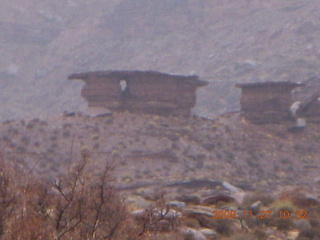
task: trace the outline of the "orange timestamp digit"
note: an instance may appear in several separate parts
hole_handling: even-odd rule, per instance
[[[237,215],[236,211],[232,210],[215,210],[211,213],[213,213],[212,219],[233,219],[237,218]]]
[[[213,214],[212,219],[234,219],[239,218],[246,219],[250,219],[254,218],[259,219],[269,219],[273,215],[274,211],[268,210],[262,210],[257,214],[255,214],[251,211],[241,211],[243,212],[232,210],[216,210],[212,211]],[[279,211],[279,218],[286,219],[290,219],[288,218],[295,219],[307,219],[307,211],[303,210],[298,210],[294,212],[286,211]]]
[[[307,219],[307,214],[308,214],[306,210],[298,210],[292,213],[292,212],[285,210],[287,211],[279,211],[279,217],[285,219],[293,218],[296,219]]]
[[[273,213],[274,212],[270,210],[264,211],[266,210],[261,210],[258,215],[253,215],[253,212],[251,211],[244,211],[242,212],[243,216],[242,216],[244,219],[249,218],[266,219],[269,219]]]

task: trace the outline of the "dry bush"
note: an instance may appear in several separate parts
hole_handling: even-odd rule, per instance
[[[3,161],[1,161],[0,166],[0,236],[4,236],[5,232],[7,220],[13,215],[14,208],[16,204],[16,197],[11,186],[13,185],[12,178],[9,177],[10,173],[8,168],[3,164]]]
[[[163,239],[164,235],[168,239],[182,239],[178,231],[179,217],[177,213],[165,204],[164,194],[161,196],[155,206],[146,210],[139,220],[133,218],[127,213],[124,203],[111,183],[112,179],[111,175],[112,169],[108,164],[103,169],[91,166],[89,155],[83,154],[83,159],[77,163],[64,175],[52,182],[48,182],[37,178],[26,172],[12,165],[4,164],[4,161],[0,161],[0,239],[7,240],[27,239],[38,240],[67,240],[71,239],[84,240],[117,239],[133,240],[138,239]]]
[[[55,181],[53,185],[54,197],[51,206],[52,212],[50,217],[55,228],[55,239],[113,239],[117,234],[121,224],[127,218],[126,210],[120,199],[117,195],[114,188],[110,184],[111,179],[110,174],[111,169],[108,165],[99,173],[94,175],[87,170],[88,160],[84,155],[84,159],[76,165],[74,169],[65,177]]]
[[[88,156],[83,156],[83,160],[76,164],[72,170],[66,175],[50,183],[37,179],[10,166],[0,163],[0,239],[8,240],[25,239],[59,240],[76,239],[94,240],[107,239],[126,239],[130,232],[130,225],[124,228],[123,225],[127,218],[127,213],[125,207],[111,183],[111,178],[110,173],[112,169],[108,165],[100,171],[96,169],[96,175],[89,171],[89,160]]]
[[[136,222],[135,224],[137,228],[136,233],[136,237],[143,239],[156,239],[156,236],[161,233],[161,236],[165,232],[172,234],[175,234],[177,240],[179,235],[177,231],[178,227],[180,224],[179,214],[174,210],[170,206],[166,205],[165,197],[165,193],[162,193],[155,206],[146,209],[140,214],[136,216]]]
[[[43,195],[43,191],[45,191],[45,187],[31,176],[27,175],[10,165],[5,165],[3,161],[1,161],[1,168],[0,172],[1,178],[1,208],[0,212],[1,226],[1,239],[51,239],[46,237],[48,233],[49,228],[47,225],[45,220],[46,216],[41,213],[41,207]]]

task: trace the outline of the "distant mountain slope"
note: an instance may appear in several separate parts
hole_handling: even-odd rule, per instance
[[[281,1],[273,0],[266,2],[255,0],[203,0],[199,1],[185,0],[162,0],[150,1],[146,0],[80,1],[66,0],[62,1],[36,0],[24,1],[20,0],[14,1],[5,0],[0,2],[0,43],[1,55],[0,64],[1,108],[1,119],[50,115],[61,113],[64,109],[73,110],[83,110],[86,104],[80,96],[80,84],[68,82],[67,77],[69,73],[113,69],[124,69],[155,70],[164,72],[184,74],[195,73],[213,83],[199,91],[198,104],[195,110],[197,114],[209,117],[238,108],[239,92],[234,87],[234,82],[275,80],[284,80],[301,81],[318,74],[320,29],[319,24],[320,5],[318,1],[285,0]]]

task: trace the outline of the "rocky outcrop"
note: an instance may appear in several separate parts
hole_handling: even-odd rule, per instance
[[[237,87],[242,89],[241,106],[241,110],[244,116],[250,121],[254,123],[279,123],[285,120],[288,120],[289,112],[290,107],[292,103],[291,94],[292,90],[297,87],[301,86],[304,84],[285,81],[282,82],[273,82],[251,83],[236,84],[236,88]]]
[[[299,101],[299,106],[296,113],[297,113],[297,117],[301,118],[305,118],[308,122],[313,122],[320,123],[320,77],[316,76],[311,78],[304,82],[305,86],[304,88],[298,89],[298,90],[294,92],[294,98],[298,103]]]
[[[89,103],[89,107],[104,107],[114,111],[125,111],[163,115],[188,116],[191,110],[195,105],[196,101],[196,88],[207,84],[199,79],[196,75],[190,76],[174,75],[151,71],[101,71],[99,72],[90,72],[70,75],[68,79],[81,79],[87,83],[82,90],[82,95]]]

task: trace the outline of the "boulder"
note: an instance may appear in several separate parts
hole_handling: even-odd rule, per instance
[[[211,208],[201,207],[202,206],[199,206],[195,207],[190,207],[185,209],[184,208],[183,215],[189,218],[193,218],[197,220],[200,224],[202,227],[209,228],[214,228],[215,226],[214,220],[212,219],[213,215],[212,210]]]
[[[186,207],[186,203],[185,203],[181,201],[169,201],[171,202],[167,202],[166,205],[170,207],[181,209]]]
[[[231,184],[225,181],[222,183],[222,185],[223,187],[228,190],[232,192],[244,192],[243,190],[235,186],[234,186]]]
[[[229,183],[224,181],[222,184],[222,185],[225,189],[230,191],[231,192],[230,195],[232,197],[240,204],[242,203],[244,198],[246,194],[246,192],[240,188],[236,187]]]
[[[153,203],[149,201],[140,196],[134,195],[130,195],[132,196],[127,197],[125,201],[125,202],[127,205],[129,210],[144,209],[151,207],[152,204]]]
[[[250,212],[251,210],[254,215],[255,215],[259,213],[262,205],[262,202],[261,201],[257,201],[253,203],[250,207]]]
[[[89,116],[94,118],[103,117],[108,117],[112,116],[112,112],[109,110],[105,108],[101,107],[90,107],[85,110],[85,114]]]
[[[63,117],[74,117],[78,114],[76,112],[72,112],[64,111],[63,113]]]
[[[168,210],[164,209],[158,210],[160,209],[140,209],[138,210],[132,211],[131,214],[132,215],[137,219],[141,219],[145,217],[146,216],[152,216],[153,220],[161,220],[159,219],[167,220],[171,220],[181,216],[181,213],[172,209]]]
[[[216,195],[205,198],[202,202],[203,205],[214,205],[220,203],[231,203],[236,201],[237,200],[230,196],[231,195],[221,193],[222,194],[216,194]]]
[[[212,238],[217,236],[217,234],[214,230],[210,229],[206,229],[208,228],[204,229],[201,229],[200,232],[207,237],[211,239]]]
[[[200,231],[196,230],[192,228],[182,228],[184,229],[180,229],[182,230],[180,231],[183,236],[183,239],[194,240],[207,240],[207,239],[204,234]]]
[[[308,193],[304,193],[306,194],[301,194],[301,195],[296,197],[293,201],[295,204],[301,207],[305,207],[318,206],[320,205],[320,201],[318,196]]]

